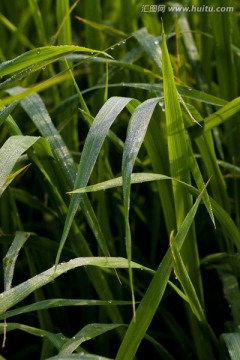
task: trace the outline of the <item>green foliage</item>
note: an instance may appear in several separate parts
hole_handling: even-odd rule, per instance
[[[0,359],[115,359],[120,360],[143,359],[236,359],[240,358],[239,339],[239,299],[240,204],[239,181],[240,166],[239,147],[239,115],[240,109],[238,72],[240,68],[239,57],[239,9],[237,1],[231,0],[227,6],[224,2],[196,1],[166,2],[165,12],[160,12],[159,2],[153,0],[143,1],[110,0],[54,1],[21,0],[13,11],[10,2],[0,2],[0,131],[0,236],[2,263],[0,305],[0,331],[3,337]],[[213,9],[206,12],[206,5]]]

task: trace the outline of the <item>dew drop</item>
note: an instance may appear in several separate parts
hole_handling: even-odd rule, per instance
[[[162,108],[162,111],[165,112],[165,108]]]
[[[164,102],[163,101],[159,101],[159,106],[162,107],[164,106]]]
[[[192,88],[189,87],[188,90],[191,91],[192,91]]]
[[[114,50],[114,47],[111,47],[111,50]]]
[[[112,304],[112,300],[109,300],[108,303],[111,304]]]
[[[122,44],[125,44],[127,42],[124,40],[123,39]]]
[[[158,45],[159,43],[158,39],[157,41],[156,39],[154,42],[155,45]]]

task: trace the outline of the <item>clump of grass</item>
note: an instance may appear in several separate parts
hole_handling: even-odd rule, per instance
[[[237,359],[239,355],[239,272],[238,255],[240,246],[239,219],[239,120],[240,102],[238,97],[239,87],[237,76],[239,64],[238,48],[239,28],[237,3],[230,1],[234,11],[207,12],[168,11],[168,5],[177,9],[186,4],[167,3],[161,21],[156,2],[149,0],[148,12],[143,12],[142,3],[118,0],[113,3],[96,1],[72,2],[63,0],[42,2],[25,0],[17,4],[17,14],[6,1],[0,5],[0,30],[2,35],[0,57],[1,94],[0,133],[0,221],[3,267],[0,301],[1,332],[3,336],[1,358],[23,359],[27,357],[45,359],[139,359],[143,358],[180,359]],[[126,22],[126,13],[133,19]]]

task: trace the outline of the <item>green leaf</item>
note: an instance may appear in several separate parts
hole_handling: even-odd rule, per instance
[[[227,103],[224,107],[223,107],[216,112],[204,119],[204,131],[206,132],[223,123],[230,119],[233,115],[237,114],[240,110],[240,99],[239,97]]]
[[[223,339],[225,343],[231,360],[238,360],[240,356],[240,334],[238,333],[225,333],[227,334],[222,334],[221,336]]]
[[[95,119],[88,133],[84,146],[75,181],[74,188],[86,186],[89,180],[92,171],[106,136],[110,127],[118,115],[131,100],[130,98],[113,97],[108,100],[100,110]],[[80,203],[83,205],[86,198],[82,195],[76,193],[71,199],[67,216],[56,259],[56,265],[59,261],[61,253],[69,232],[77,210]]]
[[[175,275],[181,284],[183,289],[186,296],[186,298],[194,314],[195,314],[199,321],[205,323],[206,321],[205,315],[198,298],[192,283],[182,259],[178,248],[175,242],[175,240],[173,234],[171,234],[170,241],[170,247],[172,252],[173,262],[173,266],[175,274]]]
[[[124,207],[125,225],[125,233],[126,251],[128,260],[130,265],[132,257],[131,233],[130,228],[129,220],[130,198],[131,175],[133,168],[134,164],[143,141],[147,130],[148,125],[156,105],[159,101],[159,98],[156,98],[147,100],[137,107],[132,116],[128,127],[126,139],[123,152],[122,163],[123,192]],[[132,293],[133,305],[134,313],[135,311],[135,305],[133,284],[132,273],[131,267],[129,266],[130,285]]]
[[[110,331],[122,325],[118,324],[96,324],[90,323],[92,324],[89,324],[84,327],[68,341],[64,344],[60,350],[59,355],[68,355],[70,354],[79,347],[82,343],[95,337],[101,335],[106,332]]]
[[[79,299],[60,299],[54,298],[56,299],[51,299],[39,301],[32,304],[20,307],[6,312],[2,315],[0,315],[0,319],[7,319],[14,316],[23,314],[28,313],[33,311],[44,310],[48,311],[48,309],[55,308],[63,307],[82,306],[109,306],[128,305],[132,305],[131,301],[106,300],[91,300],[83,299],[85,300]]]
[[[20,251],[24,244],[28,239],[30,235],[30,233],[22,232],[17,232],[15,237],[8,251],[3,260],[4,274],[4,289],[5,291],[10,289],[12,285],[12,282],[15,265],[18,256]]]
[[[4,292],[0,294],[0,314],[3,313],[13,306],[15,305],[25,298],[34,291],[39,288],[49,283],[59,276],[72,269],[83,266],[96,266],[102,268],[111,268],[115,269],[120,268],[128,268],[129,264],[127,259],[122,258],[118,257],[82,257],[80,258],[76,258],[64,263],[52,267],[47,270]],[[136,263],[132,262],[131,264],[132,268],[144,269],[148,271],[152,271],[151,270]]]
[[[0,197],[4,191],[9,183],[9,176],[11,176],[15,165],[22,154],[30,148],[40,137],[27,136],[18,135],[8,138],[7,140],[1,148],[0,151]],[[11,177],[11,181],[14,179]]]
[[[105,181],[104,182],[88,186],[73,190],[73,191],[69,192],[69,194],[90,192],[101,191],[120,186],[123,186],[123,179],[122,177],[118,177],[113,179]],[[153,181],[166,180],[170,180],[171,178],[165,175],[150,173],[132,173],[131,176],[131,184],[143,183],[146,182]]]
[[[40,47],[29,51],[22,54],[11,60],[9,60],[0,64],[0,76],[4,76],[26,69],[29,71],[29,66],[31,67],[31,71],[36,68],[41,67],[54,61],[67,54],[75,52],[82,52],[103,53],[105,56],[110,57],[107,53],[102,52],[98,50],[91,49],[80,46],[70,45],[63,45],[59,46],[50,46]]]
[[[136,311],[136,319],[133,319],[130,324],[116,356],[116,360],[130,360],[134,359],[139,346],[155,314],[165,291],[172,269],[172,263],[171,250],[169,249],[160,264],[149,286]],[[180,251],[184,243],[186,237],[194,219],[198,207],[205,190],[205,187],[184,220],[175,237],[176,242]]]
[[[163,75],[164,97],[166,120],[166,126],[168,150],[171,177],[178,179],[186,183],[190,183],[191,180],[190,175],[189,156],[188,149],[187,136],[180,104],[180,99],[175,84],[173,71],[166,43],[165,35],[163,32],[162,49]],[[195,231],[194,226],[190,229],[190,233],[186,240],[185,245],[182,251],[182,255],[184,262],[186,262],[191,280],[202,302],[203,302],[203,293],[200,275],[198,271],[199,265],[199,257]],[[178,229],[181,225],[183,220],[191,207],[192,201],[191,195],[184,190],[174,179],[172,183],[176,223]]]
[[[143,28],[133,33],[134,36],[138,41],[145,51],[153,61],[157,67],[161,74],[162,70],[162,66],[161,57],[162,56],[158,41],[156,41],[154,37],[148,33],[147,29]]]

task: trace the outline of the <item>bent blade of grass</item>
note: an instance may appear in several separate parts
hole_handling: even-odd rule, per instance
[[[122,161],[123,194],[124,207],[125,227],[125,240],[127,257],[130,265],[132,257],[131,234],[129,220],[130,198],[131,176],[132,170],[139,151],[144,139],[147,129],[150,120],[156,105],[159,102],[159,98],[155,98],[147,100],[137,107],[132,116],[127,130],[127,135],[124,147]],[[132,274],[132,270],[129,265],[129,269],[130,285],[132,294],[133,304],[133,312],[135,315],[135,304],[133,283]]]
[[[219,203],[209,196],[210,201],[213,212],[218,221],[225,230],[229,238],[239,251],[240,249],[240,233],[238,228],[228,213]],[[178,182],[186,188],[192,195],[197,196],[200,194],[199,190],[188,184],[180,181],[177,179],[173,179],[170,177],[165,175],[149,173],[131,173],[131,184],[143,183],[144,182],[166,180],[174,180]],[[110,180],[97,184],[89,186],[74,190],[77,193],[83,193],[88,192],[105,190],[119,186],[122,186],[122,176],[114,179]]]
[[[82,193],[99,191],[103,191],[112,188],[120,186],[123,186],[123,179],[122,177],[119,177],[109,180],[96,184],[80,188],[73,191],[69,192],[69,194],[76,193]],[[165,179],[170,180],[171,178],[165,175],[150,173],[133,173],[132,172],[130,182],[131,180],[131,184],[141,183],[146,182],[152,181],[167,180]]]
[[[28,239],[30,235],[30,233],[22,232],[17,232],[13,241],[8,251],[3,260],[4,274],[4,289],[5,291],[10,289],[12,285],[12,281],[14,272],[15,264],[20,251],[24,244]]]
[[[103,334],[106,332],[113,330],[118,327],[123,325],[119,324],[106,324],[93,323],[89,324],[84,327],[68,341],[64,344],[60,350],[59,355],[70,355],[75,350],[84,342],[91,339],[95,338],[95,337]]]
[[[144,28],[133,33],[134,36],[143,48],[153,61],[157,67],[161,74],[162,70],[162,65],[161,58],[162,54],[161,53],[161,49],[159,46],[158,42],[156,42],[154,37],[148,33],[148,31]]]
[[[109,129],[112,124],[118,115],[131,100],[131,98],[112,97],[108,100],[100,110],[97,115],[88,133],[84,146],[78,169],[74,186],[76,188],[86,186],[100,151]],[[59,262],[60,256],[72,224],[75,215],[79,205],[83,204],[84,196],[76,193],[71,199],[67,216],[64,227],[63,233],[61,238],[58,252],[56,258],[56,264]]]
[[[223,123],[230,119],[233,115],[237,114],[240,110],[240,97],[239,97],[235,99],[226,104],[225,106],[206,118],[205,117],[204,124],[204,131],[206,132]]]
[[[32,304],[21,307],[8,311],[2,315],[0,315],[0,320],[4,319],[8,319],[8,318],[26,313],[33,312],[31,311],[47,310],[51,308],[67,307],[80,306],[109,306],[130,305],[133,303],[130,301],[106,300],[87,300],[78,299],[80,300],[74,299],[60,299],[54,298],[56,299],[51,299],[39,301]]]
[[[127,259],[119,257],[80,257],[58,265],[53,266],[47,270],[4,292],[0,294],[0,312],[1,314],[10,308],[18,303],[25,298],[30,294],[36,290],[49,283],[61,275],[70,270],[83,266],[95,266],[101,268],[113,268],[111,269],[125,268],[127,269],[129,265]],[[141,269],[152,272],[152,270],[139,264],[132,262],[131,264],[132,268]]]
[[[22,54],[11,60],[9,60],[0,64],[0,76],[3,76],[18,72],[29,67],[36,68],[40,66],[43,66],[52,62],[56,60],[65,55],[69,54],[73,52],[80,52],[101,53],[105,56],[112,58],[111,56],[101,51],[87,48],[81,46],[69,45],[60,45],[58,46],[50,46],[40,47],[29,51]]]
[[[136,311],[136,320],[132,319],[125,336],[121,344],[116,357],[116,360],[130,360],[134,359],[139,346],[155,314],[165,291],[172,269],[172,263],[171,250],[169,249],[165,255],[158,268],[149,286]],[[184,243],[186,237],[194,219],[196,212],[206,188],[206,185],[185,218],[176,235],[175,239],[180,251]]]
[[[177,90],[179,94],[180,95],[186,98],[199,101],[202,103],[204,103],[217,106],[221,106],[221,107],[227,104],[228,102],[222,99],[207,93],[194,89],[188,88],[183,86],[177,85]],[[163,88],[162,84],[137,83],[129,83],[123,82],[125,83],[113,83],[108,85],[109,88],[114,87],[127,87],[141,89],[154,93],[158,96],[162,96]],[[86,89],[81,93],[83,94],[96,90],[101,89],[105,87],[105,85],[101,84],[103,85],[97,85]],[[100,60],[99,56],[97,60]]]
[[[0,151],[0,197],[8,184],[8,177],[10,176],[15,164],[16,164],[21,155],[31,147],[40,137],[27,136],[18,135],[8,138],[7,140],[1,148]]]

